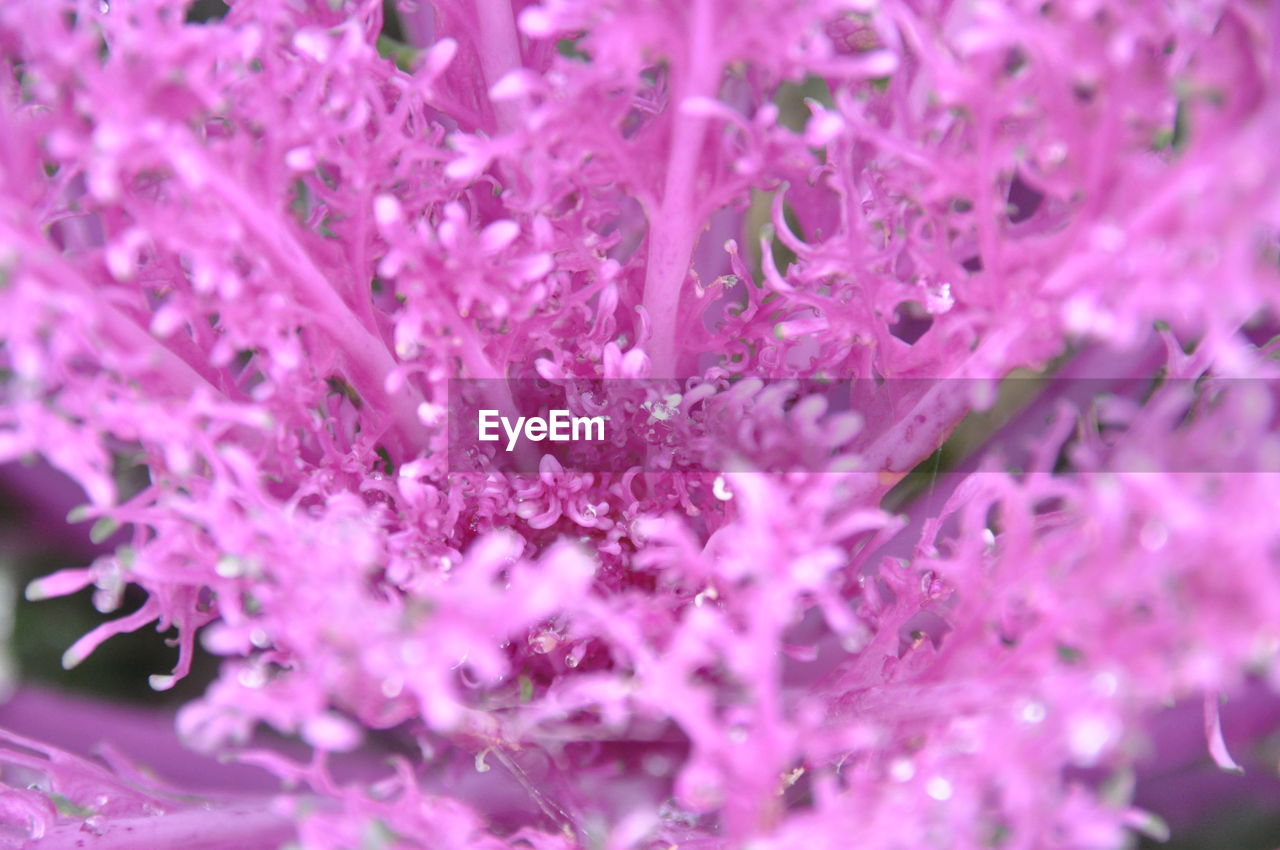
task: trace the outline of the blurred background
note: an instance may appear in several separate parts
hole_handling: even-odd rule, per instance
[[[120,531],[94,543],[88,523],[68,524],[66,514],[85,500],[76,486],[42,463],[0,465],[0,726],[88,756],[105,746],[161,777],[191,791],[270,791],[275,779],[257,768],[225,763],[184,750],[173,729],[176,708],[202,694],[216,673],[217,661],[201,651],[190,676],[166,692],[150,690],[147,676],[171,670],[178,651],[151,628],[113,638],[73,670],[63,669],[61,656],[76,640],[108,618],[95,607],[93,589],[37,603],[26,600],[24,590],[32,580],[63,568],[84,566],[126,541]],[[1280,699],[1262,681],[1231,697],[1222,708],[1222,725],[1229,750],[1246,771],[1239,776],[1218,769],[1208,754],[1201,701],[1195,699],[1163,710],[1151,718],[1140,769],[1135,776],[1080,775],[1080,781],[1116,784],[1118,794],[1132,784],[1134,803],[1161,818],[1172,834],[1167,842],[1135,838],[1134,846],[1183,850],[1275,850],[1280,847]],[[999,408],[984,422],[968,423],[891,496],[900,506],[928,489],[932,475],[953,465],[997,426]],[[124,497],[146,484],[146,469],[122,459],[116,471]],[[222,17],[228,8],[221,0],[198,0],[190,7],[189,20],[205,21]],[[384,36],[391,51],[404,39],[389,1]],[[809,92],[800,87],[779,96],[784,110],[798,111]],[[136,609],[143,602],[142,592],[130,587],[124,595],[123,613]],[[767,200],[752,209],[763,224]]]

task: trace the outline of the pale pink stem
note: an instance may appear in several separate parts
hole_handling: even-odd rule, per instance
[[[434,9],[427,0],[417,0],[413,8],[407,11],[402,10],[399,14],[400,23],[407,43],[419,48],[428,48],[435,43],[436,27]]]
[[[486,86],[491,87],[510,71],[523,66],[513,10],[509,0],[475,0],[475,10],[478,28],[478,37],[476,45]],[[492,104],[498,130],[502,132],[510,131],[518,122],[518,116],[513,103]]]
[[[57,824],[39,840],[39,847],[51,850],[71,850],[75,848],[93,848],[97,850],[137,850],[142,847],[163,848],[183,848],[187,850],[274,850],[297,836],[294,825],[286,816],[274,810],[269,799],[259,804],[239,804],[211,807],[200,806],[168,812],[161,816],[120,817],[104,821],[97,831],[80,821]]]
[[[647,347],[654,377],[675,377],[678,355],[676,336],[680,295],[690,264],[697,237],[702,229],[697,202],[696,172],[706,129],[706,117],[682,113],[681,106],[688,98],[714,96],[721,67],[713,49],[715,22],[712,7],[708,0],[697,0],[693,5],[687,69],[672,105],[674,110],[669,161],[661,200],[657,209],[647,210],[649,219],[648,254],[643,302],[651,323],[652,334]]]
[[[187,396],[201,390],[217,397],[225,397],[221,390],[185,360],[119,309],[97,294],[92,284],[84,279],[78,269],[44,242],[31,238],[24,232],[6,229],[5,235],[23,248],[27,257],[47,265],[48,272],[55,276],[59,285],[93,301],[100,319],[97,329],[121,351],[144,354],[148,357],[148,368],[154,376],[153,388]]]
[[[412,455],[417,448],[425,444],[424,429],[416,414],[421,398],[411,386],[391,395],[385,389],[385,378],[397,365],[385,343],[364,326],[294,238],[237,184],[228,179],[211,181],[210,189],[248,225],[247,231],[254,233],[277,269],[291,276],[296,285],[300,303],[313,309],[336,345],[345,355],[346,377],[365,401],[390,413],[390,430],[399,442],[396,448],[406,455]],[[211,172],[217,167],[205,160],[201,166]]]

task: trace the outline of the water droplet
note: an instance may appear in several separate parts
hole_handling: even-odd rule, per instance
[[[938,801],[945,801],[951,798],[953,791],[953,787],[949,781],[941,777],[932,777],[926,784],[926,793],[932,798]]]
[[[726,481],[723,476],[717,476],[713,483],[713,493],[716,498],[722,501],[727,501],[733,499],[733,493],[728,489]]]
[[[915,774],[915,768],[911,761],[905,758],[895,758],[889,767],[889,771],[891,778],[898,782],[906,782],[913,778]]]
[[[949,311],[956,303],[951,293],[951,287],[949,283],[943,283],[936,287],[930,287],[925,296],[924,305],[928,313],[935,315],[943,314]]]
[[[94,607],[99,613],[108,614],[118,610],[122,601],[121,595],[118,591],[98,590],[94,592],[92,599]]]
[[[650,753],[642,757],[642,765],[645,772],[652,776],[661,778],[670,775],[674,765],[671,759],[665,756],[654,753]]]
[[[1157,552],[1164,548],[1169,536],[1166,527],[1158,521],[1150,519],[1142,528],[1139,535],[1139,541],[1143,548],[1149,552]]]
[[[1113,673],[1104,671],[1095,675],[1092,681],[1093,689],[1100,695],[1106,697],[1111,697],[1115,695],[1118,689],[1119,681],[1118,677]]]
[[[1077,717],[1072,720],[1069,732],[1069,740],[1070,746],[1078,761],[1083,766],[1093,766],[1110,742],[1112,735],[1109,725],[1104,719],[1096,716],[1086,715]]]
[[[237,678],[241,685],[250,689],[256,689],[262,687],[266,682],[266,674],[261,668],[256,666],[242,669]]]
[[[559,642],[557,636],[549,632],[544,632],[535,636],[530,639],[530,644],[534,651],[539,654],[545,654],[550,652],[555,649]]]
[[[220,576],[226,578],[235,578],[245,574],[244,563],[241,559],[228,555],[219,558],[215,566],[215,572]]]

